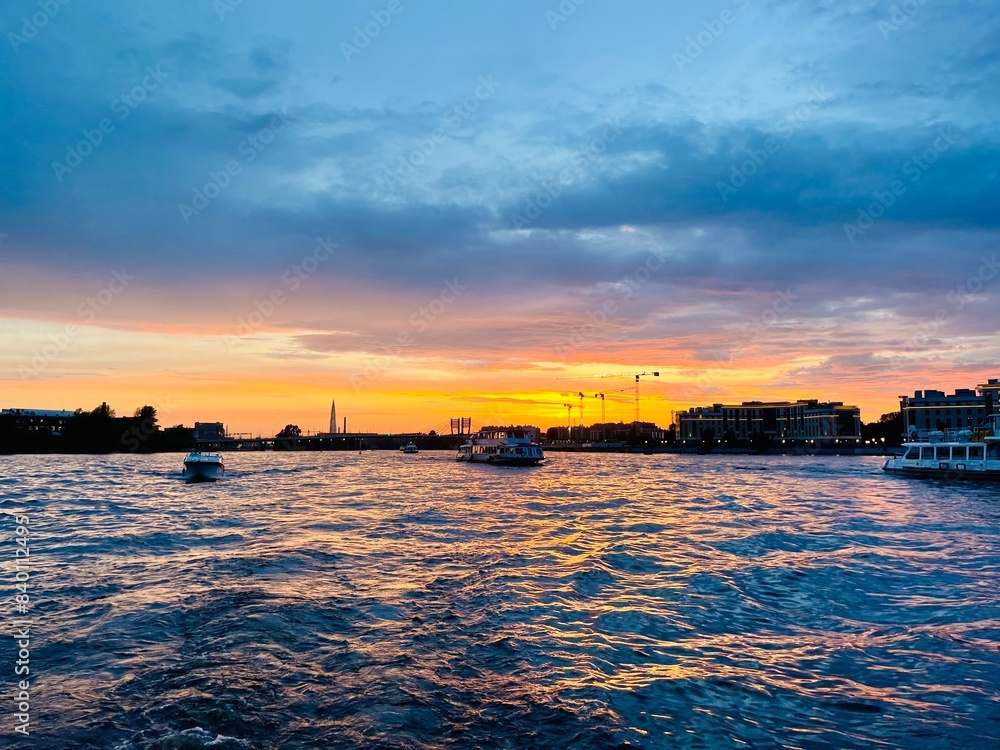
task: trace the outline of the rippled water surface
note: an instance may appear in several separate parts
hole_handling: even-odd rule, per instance
[[[32,562],[31,737],[12,735],[14,706],[4,686],[0,745],[65,748],[433,748],[1000,747],[1000,486],[945,484],[883,476],[878,458],[551,455],[546,466],[519,470],[457,464],[450,453],[227,454],[227,477],[216,485],[188,485],[178,479],[182,456],[0,457],[0,563],[12,602],[15,512],[30,516]],[[17,645],[5,633],[0,642],[0,672],[12,677]]]

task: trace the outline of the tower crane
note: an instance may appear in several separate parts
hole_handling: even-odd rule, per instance
[[[640,420],[640,378],[646,376],[659,377],[659,371],[650,371],[652,372],[628,373],[618,373],[598,375],[594,377],[604,378],[623,377],[634,377],[635,407],[635,423],[637,427]]]
[[[605,429],[606,422],[605,399],[606,395],[628,391],[632,391],[632,388],[620,388],[622,389],[608,390],[595,394],[594,397],[601,399],[601,415],[602,435],[604,440],[606,440],[606,427]]]
[[[657,371],[646,371],[642,372],[612,373],[594,375],[588,377],[605,378],[627,377],[634,378],[634,390],[635,410],[634,429],[638,430],[638,424],[640,420],[640,379],[643,377],[659,377],[660,373]],[[579,393],[581,400],[580,404],[582,421],[583,394]],[[557,379],[577,379],[566,376]],[[564,404],[568,408],[572,409],[569,404]]]
[[[637,427],[640,420],[640,391],[639,387],[640,377],[650,375],[654,377],[659,377],[659,372],[653,372],[651,373],[643,373],[635,374],[635,420]]]
[[[584,432],[584,402],[585,394],[579,391],[575,394],[563,392],[559,395],[571,397],[579,396],[579,424],[581,440]],[[568,420],[567,424],[569,431],[569,436],[572,440],[572,410],[575,406],[565,402],[563,405],[568,411]]]

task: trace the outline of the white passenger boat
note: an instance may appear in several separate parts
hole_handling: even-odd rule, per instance
[[[544,459],[541,445],[533,443],[521,431],[481,431],[458,449],[457,460],[461,461],[486,463],[511,466],[527,466],[536,465]]]
[[[415,443],[411,442],[403,446],[399,449],[401,453],[413,454],[418,453],[418,448]]]
[[[193,451],[184,459],[184,479],[190,482],[197,482],[216,481],[221,478],[225,471],[221,454],[215,453],[203,453],[199,451]]]
[[[1000,479],[1000,414],[990,416],[988,424],[975,430],[929,431],[919,431],[911,429],[907,441],[902,444],[906,451],[901,455],[887,459],[883,468],[885,472],[911,476],[933,477],[949,479]]]

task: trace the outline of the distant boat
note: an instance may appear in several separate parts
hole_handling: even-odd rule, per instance
[[[225,471],[221,454],[215,453],[203,453],[199,451],[193,451],[184,459],[184,478],[189,482],[199,482],[216,481],[223,475]]]
[[[400,452],[409,454],[413,454],[418,453],[418,448],[412,441],[404,446],[400,447]]]
[[[883,467],[884,472],[910,476],[952,479],[1000,479],[1000,415],[993,415],[986,426],[972,430],[938,431],[919,431],[911,429],[908,439],[903,444],[905,451],[902,455],[888,458]]]
[[[519,431],[512,432],[500,430],[487,432],[481,431],[458,449],[457,461],[488,463],[496,465],[519,466],[529,466],[536,465],[544,459],[541,445],[532,442]]]

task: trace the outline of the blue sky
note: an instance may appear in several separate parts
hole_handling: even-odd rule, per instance
[[[113,269],[125,268],[137,279],[93,320],[106,349],[121,349],[118,370],[140,375],[168,345],[179,376],[219,372],[227,363],[198,353],[236,331],[259,299],[277,287],[290,294],[252,333],[244,364],[306,362],[336,385],[357,374],[450,278],[471,290],[399,357],[396,364],[432,374],[461,368],[482,378],[535,370],[541,381],[553,368],[658,365],[682,384],[715,372],[713,389],[695,389],[690,402],[754,395],[839,397],[883,408],[911,386],[965,386],[998,369],[994,266],[998,223],[998,10],[991,2],[629,2],[308,2],[43,3],[14,0],[0,14],[5,61],[0,75],[0,256],[7,271],[0,279],[0,360],[24,398],[43,398],[54,382],[88,382],[110,371],[80,339],[27,380],[15,373],[52,327],[79,320],[80,302],[102,288]],[[282,275],[309,256],[319,236],[339,248],[293,291]],[[608,297],[621,303],[613,317],[564,346]],[[663,263],[629,295],[623,282],[654,250]],[[191,209],[212,181],[226,183],[195,214]],[[795,301],[779,315],[766,314],[784,289]],[[101,142],[68,167],[88,133]],[[150,353],[141,368],[124,354],[145,347]],[[33,36],[30,17],[46,21]]]

